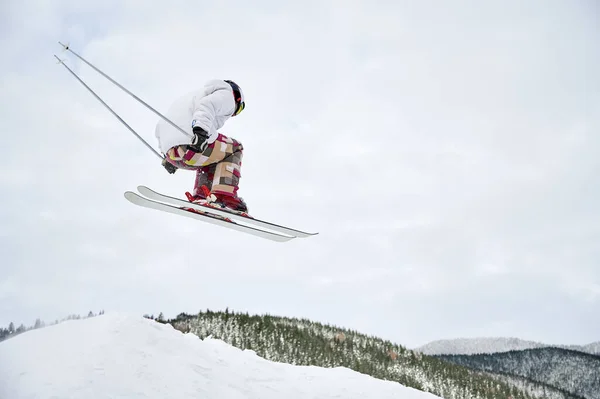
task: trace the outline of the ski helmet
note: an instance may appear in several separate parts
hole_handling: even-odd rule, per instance
[[[236,83],[231,80],[225,80],[232,88],[234,96],[236,107],[232,116],[236,116],[240,114],[245,108],[245,104],[244,97],[243,93],[241,89]]]

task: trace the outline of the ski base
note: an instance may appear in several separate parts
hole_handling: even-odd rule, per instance
[[[311,237],[319,233],[311,233],[276,224],[230,211],[220,208],[200,204],[196,204],[185,200],[159,193],[145,186],[138,186],[138,191],[147,198],[158,201],[181,207],[189,207],[198,210],[214,214],[247,224],[261,229],[268,230],[281,234],[301,238]]]
[[[136,205],[169,213],[191,218],[238,231],[277,242],[284,242],[292,240],[295,237],[259,229],[251,226],[242,225],[231,220],[230,218],[195,209],[187,205],[186,209],[150,199],[133,192],[128,191],[123,194],[127,200]]]

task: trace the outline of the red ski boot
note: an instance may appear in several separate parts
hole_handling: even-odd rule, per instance
[[[241,214],[245,216],[249,216],[247,212],[248,212],[248,208],[244,200],[236,195],[235,196],[220,194],[216,194],[212,193],[210,197],[215,197],[215,198],[211,205],[215,205],[230,211]]]
[[[195,196],[189,192],[185,193],[187,198],[189,202],[209,207],[213,207],[214,199],[215,195],[211,195],[210,191],[206,185],[202,185]],[[185,207],[186,210],[193,212],[200,213],[216,218],[224,220],[229,222],[233,222],[231,219],[208,212],[205,212],[192,208]]]
[[[188,201],[193,202],[201,203],[202,204],[207,201],[207,199],[210,195],[210,190],[206,185],[202,185],[196,194],[196,195],[191,194],[190,192],[186,192],[185,194],[188,200]]]

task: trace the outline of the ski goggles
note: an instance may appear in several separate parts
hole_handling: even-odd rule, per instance
[[[239,115],[245,108],[245,103],[243,100],[240,88],[239,87],[236,83],[230,80],[225,80],[232,88],[233,93],[236,105],[236,109],[232,115],[233,116]]]
[[[233,115],[234,116],[238,115],[239,114],[244,110],[245,106],[245,102],[242,102],[238,104],[236,110]]]

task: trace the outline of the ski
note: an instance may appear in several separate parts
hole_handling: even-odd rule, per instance
[[[278,233],[300,238],[310,237],[319,234],[306,232],[254,218],[241,215],[233,212],[218,208],[194,203],[185,200],[159,193],[145,186],[138,186],[138,191],[147,198],[183,207],[189,207],[200,211],[204,211],[246,223],[256,227],[271,230]]]
[[[255,228],[254,227],[242,225],[237,223],[209,213],[202,210],[196,211],[183,209],[179,207],[149,199],[127,190],[124,195],[127,200],[136,205],[165,212],[183,216],[220,226],[246,233],[263,238],[278,242],[286,242],[296,237],[288,236]]]

